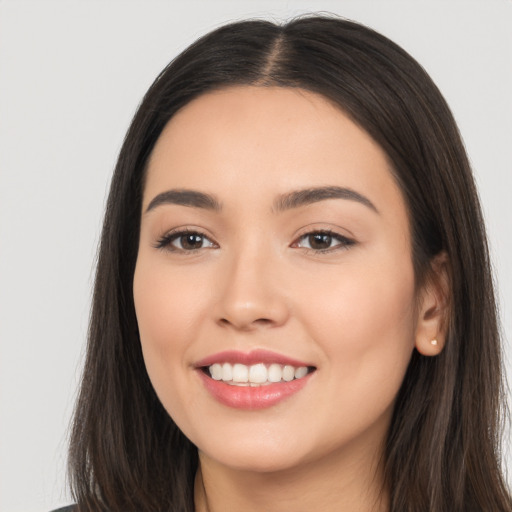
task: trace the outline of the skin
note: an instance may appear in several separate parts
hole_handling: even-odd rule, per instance
[[[139,252],[134,279],[134,296],[145,365],[160,400],[179,427],[199,449],[200,467],[196,479],[196,507],[198,511],[245,510],[284,512],[291,510],[356,511],[387,510],[387,492],[383,487],[380,460],[394,402],[414,347],[427,355],[437,355],[444,343],[438,304],[441,296],[435,286],[417,290],[411,257],[411,239],[406,205],[381,148],[340,110],[319,95],[298,89],[241,86],[206,94],[189,103],[171,119],[156,144],[150,160],[144,192]],[[316,368],[303,390],[270,408],[253,411],[235,409],[219,403],[206,390],[194,365],[201,359],[224,350],[247,351],[264,348],[308,363]],[[325,186],[347,187],[368,199],[376,209],[352,199],[331,198],[280,211],[275,204],[278,197],[296,190]],[[194,190],[213,195],[222,207],[219,211],[200,207],[163,203],[146,210],[156,196],[171,189]],[[160,240],[171,232],[185,228],[200,234],[197,250],[184,249],[179,237],[166,245]],[[307,234],[329,230],[334,233],[327,250],[313,250]]]

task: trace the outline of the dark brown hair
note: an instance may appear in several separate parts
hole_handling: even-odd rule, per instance
[[[374,138],[387,154],[408,206],[412,233],[414,267],[418,283],[428,275],[432,258],[443,251],[448,255],[451,287],[451,314],[446,345],[439,357],[428,358],[414,352],[397,399],[387,442],[384,464],[392,511],[512,511],[512,504],[500,469],[500,417],[503,395],[500,343],[487,246],[480,207],[468,160],[454,119],[440,92],[420,65],[402,49],[383,36],[359,24],[333,17],[309,16],[280,25],[265,21],[247,21],[227,25],[201,38],[167,66],[146,93],[126,136],[113,177],[102,233],[84,373],[74,419],[70,451],[71,486],[81,511],[193,511],[193,478],[197,467],[197,449],[186,439],[157,399],[143,362],[132,295],[132,283],[137,254],[145,169],[148,158],[166,123],[180,108],[207,91],[239,84],[304,88],[330,99]]]

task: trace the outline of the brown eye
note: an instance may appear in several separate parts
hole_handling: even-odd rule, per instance
[[[187,250],[191,250],[198,249],[203,247],[204,237],[196,233],[188,233],[178,237],[173,241],[180,249]],[[174,242],[178,242],[177,244]]]
[[[333,238],[330,234],[320,233],[316,233],[314,234],[308,235],[308,239],[309,245],[311,249],[320,250],[324,250],[330,248],[332,243]]]
[[[319,252],[330,252],[339,249],[343,249],[354,244],[356,242],[354,241],[334,232],[326,231],[327,232],[320,231],[308,233],[299,238],[297,242],[293,244],[294,247],[303,248]]]
[[[155,246],[157,249],[164,249],[175,252],[190,252],[202,249],[217,247],[216,244],[204,235],[199,232],[191,231],[181,231],[168,234],[161,238]]]

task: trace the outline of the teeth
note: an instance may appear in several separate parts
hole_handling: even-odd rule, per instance
[[[307,375],[308,371],[307,367],[300,367],[296,369],[295,368],[294,376],[297,380],[298,379],[305,377]]]
[[[282,381],[282,375],[283,371],[281,365],[277,364],[271,364],[268,370],[268,380],[273,383]]]
[[[233,382],[241,383],[245,383],[249,381],[249,369],[247,366],[240,364],[234,364],[233,367],[232,374],[232,378]]]
[[[258,384],[266,382],[268,379],[268,372],[266,366],[263,364],[252,365],[249,369],[249,382]]]
[[[217,363],[213,364],[209,367],[209,372],[213,380],[221,380],[233,385],[244,386],[253,386],[263,385],[280,382],[287,382],[305,377],[308,373],[308,368],[304,366],[296,368],[290,365],[271,364],[268,366],[262,363],[249,366],[237,363],[233,365],[227,362],[222,364]]]
[[[222,376],[223,373],[222,368],[220,364],[214,364],[210,367],[210,371],[211,377],[215,380],[221,380],[223,375]]]
[[[225,381],[231,381],[233,378],[233,374],[232,365],[228,363],[224,363],[222,366],[222,380]]]
[[[294,379],[295,369],[294,367],[287,365],[283,367],[283,380],[287,382],[288,382]]]

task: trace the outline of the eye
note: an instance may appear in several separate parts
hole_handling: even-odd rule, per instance
[[[355,243],[354,241],[334,232],[328,231],[318,231],[314,232],[308,233],[299,238],[292,246],[320,252],[325,252],[333,250],[345,248]]]
[[[195,251],[200,249],[216,247],[215,243],[201,233],[194,231],[184,230],[186,231],[172,232],[162,237],[156,245],[156,248],[165,249],[172,251],[190,252]]]

